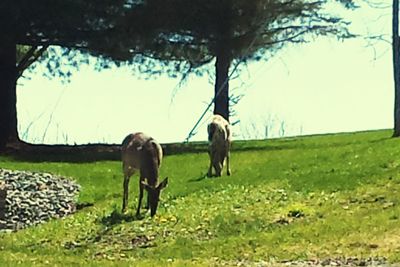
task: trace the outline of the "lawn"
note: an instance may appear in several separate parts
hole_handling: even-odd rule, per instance
[[[254,141],[236,141],[233,145],[231,161],[232,175],[218,178],[204,178],[209,164],[205,144],[192,144],[197,148],[166,156],[161,167],[161,177],[169,176],[169,185],[163,192],[157,215],[151,219],[148,214],[141,221],[134,217],[137,199],[138,177],[131,178],[129,205],[129,215],[120,214],[122,198],[122,178],[121,163],[117,161],[75,162],[27,162],[4,156],[0,158],[0,167],[9,169],[43,171],[62,175],[75,180],[82,186],[79,202],[93,204],[68,217],[12,233],[0,233],[0,266],[31,265],[42,265],[59,266],[63,265],[170,266],[235,266],[240,263],[255,266],[261,262],[273,264],[288,260],[306,260],[351,257],[363,258],[374,257],[385,257],[390,262],[400,262],[400,140],[390,138],[392,131],[373,131],[367,132]]]

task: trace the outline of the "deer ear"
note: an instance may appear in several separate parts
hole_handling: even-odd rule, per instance
[[[141,183],[147,191],[148,189],[149,191],[150,187],[146,182],[142,181]]]
[[[168,177],[167,177],[158,185],[158,189],[160,190],[164,188],[168,185]]]

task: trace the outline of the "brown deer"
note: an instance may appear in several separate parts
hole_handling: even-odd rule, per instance
[[[122,163],[124,176],[122,212],[125,213],[127,208],[128,196],[128,192],[130,177],[134,174],[136,170],[140,170],[139,189],[139,194],[138,205],[136,214],[137,218],[140,214],[144,188],[147,192],[147,204],[146,208],[149,209],[149,207],[152,218],[156,213],[159,201],[160,191],[168,185],[168,178],[165,178],[162,182],[158,184],[159,168],[161,164],[163,154],[161,146],[157,141],[141,132],[130,134],[122,141]]]
[[[212,177],[212,169],[214,166],[216,176],[221,176],[221,175],[225,160],[226,159],[227,176],[231,174],[230,165],[230,151],[232,135],[229,122],[220,115],[216,114],[213,117],[207,128],[208,132],[209,148],[210,164],[208,172],[208,177]]]

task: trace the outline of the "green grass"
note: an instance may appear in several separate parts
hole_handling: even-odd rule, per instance
[[[182,153],[165,157],[161,169],[161,175],[170,177],[170,185],[163,193],[157,216],[151,220],[148,214],[140,221],[133,217],[137,199],[138,180],[135,176],[131,182],[129,203],[130,211],[128,215],[120,214],[122,195],[122,177],[120,161],[104,161],[88,163],[46,162],[26,162],[6,157],[0,157],[0,168],[41,171],[64,175],[76,180],[82,185],[82,191],[78,201],[93,203],[92,207],[85,208],[71,216],[14,233],[0,234],[0,266],[14,266],[18,263],[29,266],[33,264],[57,266],[65,265],[186,266],[234,265],[243,260],[250,265],[261,260],[273,262],[287,260],[341,257],[361,257],[384,256],[391,262],[400,262],[400,140],[390,138],[391,131],[368,132],[279,139],[262,141],[234,142],[231,166],[233,175],[210,179],[204,177],[208,166],[208,156],[204,144],[195,144],[192,152],[186,145]]]

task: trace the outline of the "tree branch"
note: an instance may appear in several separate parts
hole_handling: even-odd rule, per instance
[[[19,79],[22,75],[25,70],[30,66],[38,59],[40,58],[47,49],[48,47],[48,45],[44,45],[38,50],[37,51],[37,46],[32,46],[29,51],[25,54],[24,58],[17,64],[17,77],[15,78]]]

